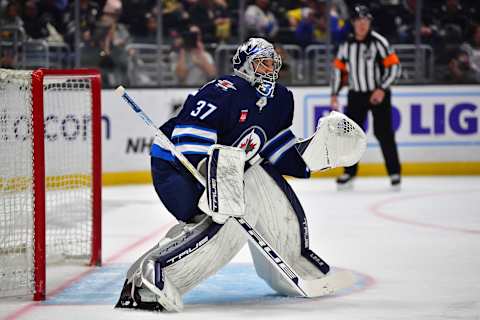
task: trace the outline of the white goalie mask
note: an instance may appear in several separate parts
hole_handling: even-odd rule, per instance
[[[275,83],[278,78],[279,73],[282,63],[280,56],[276,52],[272,44],[264,39],[260,38],[250,38],[238,48],[232,60],[235,74],[245,79],[253,85],[262,96],[271,97],[274,91]],[[259,70],[262,65],[268,69],[269,69],[269,65],[272,66],[271,71],[265,72],[259,72]]]

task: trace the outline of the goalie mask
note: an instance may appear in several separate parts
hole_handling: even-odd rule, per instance
[[[276,82],[282,64],[280,56],[276,52],[272,44],[261,38],[250,38],[247,42],[243,43],[237,50],[232,60],[235,74],[243,78],[256,88],[257,92],[263,96],[272,98]]]

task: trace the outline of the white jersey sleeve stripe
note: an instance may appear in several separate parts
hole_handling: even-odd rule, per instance
[[[176,149],[180,152],[184,154],[207,154],[209,149],[211,145],[207,144],[202,144],[186,143],[184,144],[180,144],[176,145]]]
[[[297,139],[293,138],[291,140],[278,149],[268,158],[271,163],[274,164],[277,162],[286,151],[295,145]]]
[[[292,130],[289,128],[287,128],[281,131],[276,135],[269,141],[268,141],[262,149],[263,150],[264,150],[270,146],[270,145],[274,143],[278,140],[282,138],[282,136]]]
[[[213,141],[211,142],[216,143],[217,139],[217,134],[215,130],[207,129],[209,128],[203,128],[195,126],[188,126],[182,125],[184,126],[176,126],[173,131],[172,134],[171,138],[178,138],[184,136],[194,137],[198,137],[199,139]]]

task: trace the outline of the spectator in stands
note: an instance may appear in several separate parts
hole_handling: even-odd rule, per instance
[[[164,35],[169,35],[176,34],[180,32],[186,31],[190,17],[185,7],[181,1],[177,0],[168,0],[163,2],[164,5],[162,9],[162,16]],[[152,12],[152,15],[156,18],[158,9],[156,6]]]
[[[286,13],[289,23],[290,28],[295,28],[299,24],[301,20],[307,16],[310,11],[316,12],[318,16],[318,14],[325,13],[326,9],[326,0],[305,0],[300,2],[295,6],[290,8]],[[349,16],[348,12],[348,8],[343,0],[333,0],[331,8],[331,16],[339,20],[346,21]]]
[[[314,43],[325,42],[327,34],[327,25],[328,21],[327,10],[327,3],[323,0],[308,0],[307,2],[308,6],[306,7],[290,10],[286,13],[289,19],[290,27],[295,29],[295,38],[297,43],[304,46]],[[349,26],[344,20],[339,17],[335,4],[332,4],[330,12],[330,25],[331,39],[332,43],[339,43],[345,39],[349,31]]]
[[[449,63],[449,68],[451,76],[451,80],[454,82],[469,83],[475,82],[480,84],[480,25],[474,25],[471,40],[463,44],[454,58]]]
[[[181,37],[177,37],[174,41],[174,46],[175,50],[171,55],[171,60],[173,64],[174,71],[179,84],[190,86],[195,86],[206,82],[214,78],[217,72],[212,56],[205,50],[200,29],[197,25],[192,25],[187,32],[183,33]]]
[[[45,40],[49,42],[59,42],[63,43],[63,37],[61,33],[55,28],[54,23],[51,15],[47,12],[41,12],[38,1],[30,0],[24,4],[24,10],[22,18],[24,22],[24,28],[26,33],[28,37],[37,40]]]
[[[134,36],[134,42],[138,43],[155,44],[157,43],[157,18],[156,14],[152,11],[146,13],[144,19],[143,23],[144,23],[143,29],[139,28]]]
[[[464,39],[465,34],[464,33],[468,28],[468,20],[466,15],[459,1],[460,0],[446,0],[444,5],[441,6],[440,10],[437,15],[439,22],[438,24],[440,29],[439,31],[440,35],[445,43],[461,43]]]
[[[122,11],[122,3],[118,0],[108,0],[103,9],[103,13],[96,25],[92,40],[82,51],[82,66],[89,67],[99,67],[102,72],[102,81],[104,86],[108,87],[112,87],[126,82],[126,76],[128,56],[126,47],[130,41],[130,35],[125,25],[118,22]]]
[[[332,6],[334,6],[336,12],[339,18],[344,20],[347,21],[349,20],[349,10],[347,5],[344,0],[332,0]]]
[[[6,6],[0,17],[0,26],[2,29],[0,32],[0,41],[5,41],[10,42],[14,40],[16,35],[18,41],[21,41],[20,36],[23,32],[23,21],[19,14],[19,5],[14,1],[9,1]],[[12,47],[3,47],[1,51],[0,60],[0,67],[5,68],[13,68],[17,59],[17,51]]]
[[[404,0],[402,6],[396,10],[396,14],[395,21],[397,29],[397,36],[400,43],[415,43],[415,27],[416,5],[416,0]],[[428,10],[424,10],[422,13],[422,18],[420,30],[421,38],[422,43],[428,44],[434,46],[438,43],[438,28],[435,23]]]
[[[217,41],[222,42],[226,42],[230,40],[231,36],[231,26],[232,22],[228,12],[228,4],[226,0],[215,0],[216,8],[214,16],[215,28],[215,34]]]
[[[289,18],[289,22],[291,27],[295,28],[295,40],[298,44],[302,46],[306,46],[310,44],[317,43],[325,40],[325,35],[327,19],[318,12],[308,7],[306,7],[290,10],[287,14]]]
[[[49,24],[54,27],[57,32],[62,35],[66,32],[65,27],[66,27],[63,18],[65,13],[68,8],[68,0],[42,0],[38,2],[38,7],[39,13],[44,20]]]
[[[87,0],[80,0],[80,13],[79,26],[76,25],[75,16],[75,3],[71,3],[64,16],[65,29],[66,29],[64,36],[65,41],[66,41],[72,49],[74,45],[76,29],[80,29],[81,42],[84,43],[91,42],[97,20],[99,16],[100,10],[97,3],[93,1]]]
[[[209,43],[223,41],[227,40],[230,36],[230,17],[229,19],[227,4],[225,0],[198,0],[195,4],[191,5],[188,10],[190,23],[199,27],[203,35],[203,41]]]
[[[383,36],[390,40],[391,43],[398,42],[398,35],[397,31],[396,18],[398,15],[399,8],[403,10],[403,5],[394,5],[390,3],[394,3],[399,0],[393,1],[382,1],[381,3],[371,2],[370,6],[371,6],[372,13],[376,18],[372,21],[372,25],[375,30],[381,30]],[[401,1],[405,3],[405,0]],[[423,5],[426,6],[426,4]]]
[[[309,16],[314,10],[308,6],[305,5],[305,3],[299,3],[299,6],[291,9],[286,12],[287,18],[288,18],[289,26],[292,29],[296,29],[296,28],[302,20],[308,18]]]
[[[248,6],[245,13],[245,22],[247,30],[247,37],[263,37],[269,39],[273,39],[276,35],[279,29],[277,19],[274,15],[269,9],[269,0],[256,0],[254,4]]]
[[[0,26],[3,28],[16,28],[20,29],[23,28],[23,21],[21,17],[19,12],[20,10],[18,3],[15,1],[11,1],[6,5],[5,9],[0,17]],[[2,39],[6,39],[3,36],[2,34]]]
[[[129,0],[127,1],[122,1],[122,14],[119,21],[120,22],[128,25],[130,33],[134,38],[141,37],[145,37],[147,22],[146,24],[148,14],[152,15],[152,10],[157,4],[157,0]],[[164,6],[172,1],[162,1]]]
[[[25,31],[27,35],[31,38],[36,39],[46,39],[50,34],[47,26],[47,22],[39,13],[38,7],[36,1],[30,0],[25,3],[24,8],[24,13],[23,18]]]
[[[157,43],[157,23],[159,11],[157,4],[157,0],[150,0],[146,2],[142,0],[136,0],[142,3],[138,7],[134,5],[136,14],[140,17],[131,20],[131,13],[125,13],[123,20],[132,22],[133,24],[129,24],[130,30],[135,43]],[[187,11],[186,11],[182,2],[178,0],[167,0],[162,2],[162,11],[161,9],[162,18],[163,42],[168,43],[178,34],[187,29],[190,16]],[[144,10],[149,7],[149,10]]]

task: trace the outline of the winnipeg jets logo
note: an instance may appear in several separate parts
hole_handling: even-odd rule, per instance
[[[264,131],[261,127],[257,126],[253,126],[244,131],[233,145],[245,150],[246,156],[246,160],[252,159],[261,149],[266,140],[266,135]]]
[[[227,80],[218,80],[218,83],[217,81],[216,86],[220,88],[224,91],[227,91],[228,89],[237,90],[233,83]]]
[[[248,155],[248,153],[254,150],[257,144],[253,142],[253,138],[249,136],[248,136],[246,140],[240,146],[240,148],[244,149],[246,154]]]

